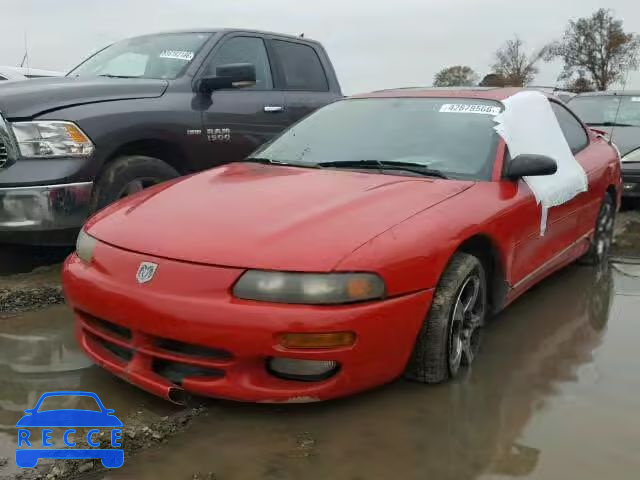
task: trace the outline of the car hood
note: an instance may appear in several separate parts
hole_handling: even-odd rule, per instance
[[[640,147],[640,127],[632,126],[634,127],[620,127],[618,126],[614,128],[610,127],[594,126],[595,129],[606,132],[609,136],[613,132],[613,142],[619,149],[622,156],[624,156],[639,147]]]
[[[43,113],[67,107],[97,102],[143,98],[152,98],[161,96],[168,86],[168,82],[164,80],[144,79],[128,79],[97,77],[61,77],[57,78],[41,78],[15,82],[0,83],[0,112],[8,119],[15,119],[32,118]]]
[[[330,271],[343,258],[374,237],[406,219],[471,187],[475,182],[364,173],[343,170],[311,169],[243,163],[237,163],[224,166],[152,188],[109,207],[92,218],[85,227],[88,233],[102,241],[118,247],[155,256],[193,262],[224,266],[296,271]]]

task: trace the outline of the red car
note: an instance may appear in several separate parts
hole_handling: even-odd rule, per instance
[[[96,363],[139,387],[178,403],[189,393],[250,402],[304,402],[340,397],[383,384],[404,375],[419,382],[434,383],[453,378],[476,357],[485,320],[548,275],[582,256],[594,263],[605,263],[620,195],[620,163],[615,149],[579,121],[564,105],[549,98],[566,140],[588,177],[588,190],[549,210],[546,232],[541,236],[541,208],[523,178],[555,173],[556,161],[540,155],[510,156],[502,137],[496,133],[493,117],[516,89],[439,90],[404,89],[374,93],[342,100],[317,111],[243,161],[152,187],[103,210],[87,223],[62,273],[66,296],[77,317],[77,336],[83,349]]]

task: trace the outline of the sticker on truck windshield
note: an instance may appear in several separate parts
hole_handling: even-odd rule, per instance
[[[464,104],[443,104],[439,111],[443,113],[472,113],[490,115],[497,115],[501,112],[501,108],[497,106],[482,105]]]
[[[631,100],[633,102],[640,102],[640,97],[632,97]]]
[[[191,61],[194,56],[194,52],[189,51],[171,50],[166,50],[160,53],[159,58],[176,59],[186,61]]]

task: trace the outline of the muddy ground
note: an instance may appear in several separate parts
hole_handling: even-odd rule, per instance
[[[524,478],[550,480],[561,478],[636,480],[640,467],[640,362],[637,358],[640,302],[640,211],[621,212],[616,227],[615,262],[609,274],[599,277],[588,267],[572,266],[541,284],[492,321],[486,332],[484,349],[473,369],[455,383],[427,387],[401,381],[354,398],[318,404],[289,406],[244,405],[205,399],[182,409],[156,398],[92,366],[75,346],[70,312],[64,305],[58,282],[60,263],[67,251],[35,251],[20,249],[0,253],[0,479],[214,479],[331,479],[367,480],[396,478],[473,479]],[[67,389],[96,392],[124,423],[122,439],[126,466],[116,471],[105,471],[97,461],[42,463],[35,469],[17,469],[13,459],[17,441],[15,423],[27,408],[32,408],[42,392]]]

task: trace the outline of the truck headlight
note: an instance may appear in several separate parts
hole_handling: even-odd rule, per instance
[[[386,291],[384,281],[377,275],[370,273],[335,273],[323,274],[249,270],[242,275],[233,288],[233,293],[235,297],[244,299],[271,302],[295,304],[343,304],[384,298]]]
[[[93,237],[89,235],[82,229],[79,234],[77,238],[76,245],[76,254],[83,262],[89,263],[92,261],[94,249],[98,241]]]
[[[624,162],[640,162],[640,148],[639,148],[630,152],[623,157],[622,157],[621,161]]]
[[[16,122],[11,124],[16,138],[21,155],[26,158],[41,158],[66,156],[83,157],[88,156],[94,151],[94,145],[84,132],[72,122],[60,121],[32,121],[30,122]]]

